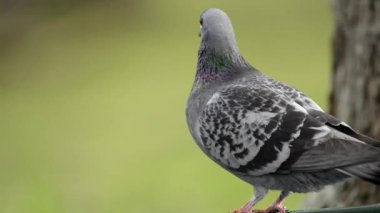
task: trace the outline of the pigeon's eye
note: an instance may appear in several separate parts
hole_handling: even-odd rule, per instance
[[[202,27],[203,23],[203,19],[200,19],[200,24]]]

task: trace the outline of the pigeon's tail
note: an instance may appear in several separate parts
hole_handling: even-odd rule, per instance
[[[375,184],[380,185],[380,162],[375,162],[377,163],[372,163],[359,165],[348,167],[340,169],[342,172],[348,174],[352,176],[358,177],[364,180]]]

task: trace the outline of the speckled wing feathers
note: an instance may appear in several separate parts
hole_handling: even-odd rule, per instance
[[[281,95],[270,90],[262,89],[258,90],[249,86],[237,85],[228,88],[214,94],[207,103],[207,105],[200,118],[200,127],[199,131],[204,149],[215,160],[227,168],[243,173],[247,173],[253,175],[259,175],[271,173],[277,171],[283,163],[294,161],[296,155],[290,156],[292,152],[297,152],[297,148],[311,146],[318,140],[304,142],[301,146],[293,148],[293,142],[301,136],[312,138],[324,131],[318,122],[305,122],[308,116],[306,110],[301,107],[296,103],[288,101]]]
[[[284,94],[262,87],[258,89],[251,85],[234,85],[214,93],[208,101],[206,106],[200,117],[199,133],[203,148],[213,159],[224,167],[236,172],[256,176],[273,173],[288,173],[300,171],[318,171],[351,165],[356,163],[365,162],[375,157],[370,154],[377,154],[378,150],[371,151],[372,147],[350,136],[330,128],[318,117],[313,117],[307,110]],[[361,156],[363,152],[368,154],[368,158]]]

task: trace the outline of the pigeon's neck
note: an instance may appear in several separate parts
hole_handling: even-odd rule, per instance
[[[207,46],[202,42],[198,54],[198,60],[196,76],[195,81],[195,85],[202,86],[214,83],[223,82],[227,81],[235,77],[236,75],[250,67],[245,61],[238,51],[237,47],[235,48],[224,49],[224,51]]]

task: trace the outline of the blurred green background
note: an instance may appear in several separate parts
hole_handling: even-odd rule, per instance
[[[208,1],[147,0],[143,1],[101,0],[85,1],[41,0],[37,1],[19,0],[0,0],[0,212],[63,212],[67,213],[102,212],[228,212],[239,207],[251,197],[251,187],[226,172],[204,156],[195,144],[188,131],[185,119],[185,104],[194,78],[199,40],[199,14],[206,8],[217,7],[226,11],[232,20],[241,52],[251,64],[265,73],[300,89],[326,107],[330,64],[330,39],[332,31],[332,21],[329,0],[313,1],[296,0],[276,1],[241,0],[237,1],[218,0]],[[303,195],[292,195],[285,204],[292,209],[297,207]],[[273,192],[257,207],[264,208],[274,200],[279,192]]]

